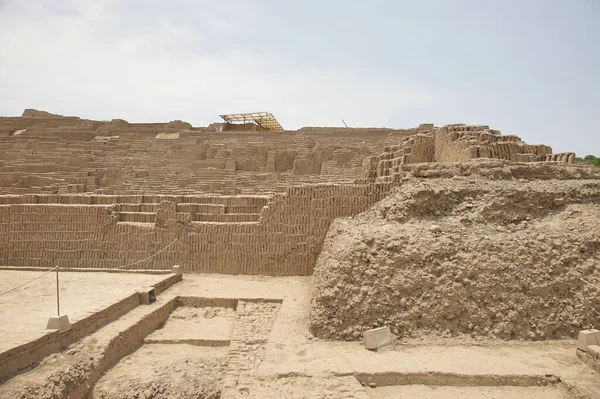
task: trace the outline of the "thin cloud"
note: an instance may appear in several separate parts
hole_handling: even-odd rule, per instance
[[[541,15],[538,7],[510,0],[482,5],[476,0],[455,3],[435,2],[436,7],[419,2],[382,2],[383,8],[351,1],[344,9],[313,0],[303,2],[239,1],[148,0],[140,1],[96,0],[0,0],[0,114],[16,115],[30,107],[94,119],[123,118],[132,121],[157,121],[183,119],[200,126],[216,121],[221,113],[267,110],[274,113],[286,129],[308,126],[340,126],[342,118],[352,126],[412,127],[425,122],[487,124],[506,133],[517,134],[527,142],[551,144],[555,150],[600,153],[600,137],[589,127],[598,125],[598,94],[600,53],[592,38],[598,36],[598,25],[593,23],[598,8],[584,3],[549,2]],[[567,31],[555,29],[565,24],[572,27]],[[512,12],[518,4],[521,13]]]
[[[219,16],[203,11],[197,27],[193,30],[184,24],[179,24],[172,18],[161,18],[146,26],[138,23],[116,39],[109,31],[118,18],[111,9],[96,2],[77,2],[59,12],[52,13],[34,22],[24,7],[21,14],[18,3],[12,3],[11,12],[0,15],[0,50],[4,55],[0,61],[0,87],[11,95],[0,100],[0,107],[14,114],[27,107],[36,107],[67,114],[79,114],[92,118],[125,118],[134,121],[181,118],[202,126],[215,121],[220,113],[265,110],[275,112],[287,128],[298,128],[308,123],[338,125],[342,117],[359,124],[361,115],[369,114],[374,120],[384,121],[397,107],[431,104],[436,98],[432,90],[415,87],[390,76],[371,77],[367,72],[352,68],[315,67],[309,64],[295,65],[275,55],[264,52],[242,51],[203,54],[198,48],[190,49],[208,37],[235,30]]]

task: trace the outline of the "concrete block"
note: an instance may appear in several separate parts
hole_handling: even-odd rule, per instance
[[[71,324],[69,320],[67,315],[64,315],[60,316],[50,317],[48,321],[46,329],[57,329],[61,334],[71,329]]]
[[[595,359],[600,359],[600,346],[598,345],[590,345],[585,348],[585,350],[586,352]]]
[[[148,305],[155,302],[156,300],[156,295],[154,287],[148,287],[150,288],[146,288],[139,291],[138,292],[140,296],[140,303],[143,304]]]
[[[581,330],[578,335],[577,346],[578,349],[585,350],[587,346],[594,345],[600,345],[600,331],[596,329],[590,329],[588,330]]]
[[[172,267],[172,272],[174,273],[181,274],[181,266],[179,265],[175,265],[173,266]]]
[[[365,347],[370,350],[375,350],[381,347],[391,344],[392,340],[391,332],[389,327],[381,327],[369,330],[363,332],[363,336]]]

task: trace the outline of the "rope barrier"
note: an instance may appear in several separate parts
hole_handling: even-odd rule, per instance
[[[600,282],[600,277],[595,277],[589,276],[586,278],[590,279],[593,283],[597,283]],[[595,280],[597,279],[598,281]]]
[[[4,292],[0,293],[0,296],[2,296],[9,293],[14,291],[38,279],[58,269],[58,266],[57,266],[53,268],[44,273],[39,276],[20,285]]]
[[[580,278],[581,280],[587,284],[600,290],[600,286],[598,286],[589,282],[582,278]]]
[[[127,265],[121,266],[116,269],[121,269],[129,267],[146,261],[154,257],[163,252],[176,242],[179,239],[175,238],[170,244],[169,243],[166,247],[152,255],[146,258]]]
[[[54,271],[60,267],[58,265],[44,273],[20,285],[10,289],[1,293],[0,292],[0,296],[7,294],[16,290],[32,282],[37,280]],[[172,242],[162,249],[154,254],[144,259],[116,268],[118,269],[122,269],[141,263],[150,259],[154,257],[163,252],[173,245],[179,239],[175,238]]]

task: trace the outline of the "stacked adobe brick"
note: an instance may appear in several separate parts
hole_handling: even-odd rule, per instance
[[[569,163],[574,163],[575,153],[565,153],[553,154],[551,147],[544,145],[528,145],[515,135],[502,135],[499,131],[491,129],[487,126],[456,124],[433,129],[407,138],[402,144],[385,147],[384,152],[378,156],[366,158],[363,165],[363,173],[366,178],[372,179],[389,177],[399,173],[402,165],[418,163],[437,162],[441,163],[464,162],[479,158],[488,159],[502,159],[517,162],[544,162],[551,161]]]

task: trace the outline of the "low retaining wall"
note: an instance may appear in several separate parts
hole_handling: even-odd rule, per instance
[[[35,392],[37,396],[67,397],[76,399],[88,397],[92,388],[104,374],[124,357],[132,353],[143,345],[146,337],[166,322],[172,312],[180,306],[223,306],[236,309],[241,307],[236,316],[236,329],[232,339],[233,343],[229,353],[229,365],[240,362],[249,367],[241,368],[234,368],[229,374],[233,372],[242,373],[246,382],[254,379],[254,364],[258,356],[257,351],[266,341],[276,314],[267,304],[281,305],[282,299],[260,299],[189,297],[181,297],[175,296],[163,302],[159,300],[154,304],[144,308],[142,313],[132,318],[118,321],[114,327],[103,333],[90,335],[81,341],[80,352],[74,354],[63,352],[57,356],[69,358],[69,362],[59,361],[43,365],[30,372],[37,375],[33,380],[17,377],[0,386],[0,397],[22,398],[29,397],[29,392]],[[257,330],[256,317],[260,317],[261,321]]]
[[[73,323],[71,329],[63,334],[59,334],[58,330],[52,330],[35,340],[0,353],[0,380],[9,378],[23,369],[32,365],[52,353],[61,349],[117,319],[140,305],[140,294],[135,292],[127,297],[98,312],[90,314],[90,316]],[[181,274],[173,274],[154,285],[156,295],[182,279]]]

